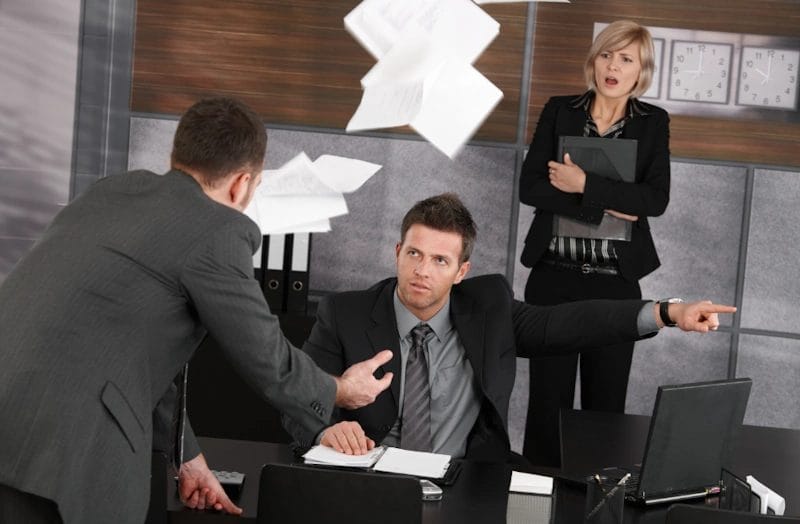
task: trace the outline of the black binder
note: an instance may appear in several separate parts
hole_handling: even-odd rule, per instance
[[[285,235],[270,235],[263,238],[262,249],[263,291],[271,312],[278,315],[286,310],[286,300],[285,296],[286,286],[286,273],[284,270],[285,248]]]
[[[286,249],[287,253],[291,253],[291,260],[288,269],[288,276],[286,310],[289,313],[298,313],[304,316],[307,312],[309,264],[311,241],[311,237],[310,233],[296,233],[288,237],[293,237],[290,244],[287,238]]]
[[[609,179],[624,182],[635,182],[638,141],[633,139],[612,139],[599,137],[561,136],[559,140],[558,161],[563,162],[564,153],[569,153],[571,160],[586,172],[602,176]],[[599,225],[590,224],[555,214],[553,225],[553,235],[565,237],[607,239],[631,241],[632,222],[605,215]]]

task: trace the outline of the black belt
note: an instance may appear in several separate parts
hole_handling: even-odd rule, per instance
[[[570,261],[554,260],[545,258],[541,260],[541,262],[560,269],[578,271],[584,274],[594,274],[592,273],[607,275],[618,275],[619,272],[617,268],[608,266],[599,266],[588,263],[582,263]]]

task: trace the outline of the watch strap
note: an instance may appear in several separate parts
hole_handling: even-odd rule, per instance
[[[664,300],[659,302],[659,315],[662,322],[666,327],[673,327],[678,324],[672,320],[669,315],[669,301]]]

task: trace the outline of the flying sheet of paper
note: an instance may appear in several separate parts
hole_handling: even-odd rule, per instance
[[[372,163],[357,159],[331,155],[321,155],[313,163],[315,169],[324,179],[326,184],[335,190],[342,193],[351,193],[358,189],[382,167],[381,165]]]
[[[472,66],[465,63],[448,62],[444,64],[438,72],[426,81],[423,98],[423,104],[419,114],[409,123],[416,131],[452,159],[481,125],[503,97],[503,92],[493,84]]]
[[[506,3],[539,2],[562,3],[570,3],[570,0],[473,0],[477,4],[483,4]]]
[[[365,0],[344,19],[348,30],[369,49],[370,43],[382,38],[391,44],[370,51],[379,59],[377,63],[361,80],[363,91],[361,102],[345,128],[349,132],[388,128],[409,125],[452,159],[502,99],[502,92],[470,65],[499,33],[499,24],[470,0],[436,0],[435,6],[428,0],[409,0],[401,3],[384,0]],[[373,27],[366,22],[380,20],[375,27],[391,26],[391,30],[380,31],[380,36],[372,36]]]
[[[415,25],[420,27],[438,44],[449,49],[451,53],[471,63],[475,60],[499,33],[499,24],[470,0],[368,0],[364,0],[345,17],[344,24],[347,31],[369,52],[377,59],[382,58],[396,44],[401,41],[409,26]]]
[[[356,159],[331,155],[322,155],[313,162],[302,152],[276,170],[264,170],[262,181],[245,213],[258,224],[262,234],[330,232],[329,218],[346,214],[348,210],[343,194],[353,192],[359,188],[380,169],[380,165]]]

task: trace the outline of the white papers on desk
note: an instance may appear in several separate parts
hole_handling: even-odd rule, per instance
[[[513,471],[512,472],[509,488],[510,492],[537,494],[544,495],[552,495],[553,487],[553,478],[535,474],[524,473]]]
[[[502,98],[502,92],[471,65],[499,33],[499,24],[470,0],[365,0],[345,17],[345,26],[379,61],[361,80],[363,90],[362,101],[345,129],[350,132],[409,125],[440,150],[452,158],[485,120]]]
[[[369,468],[379,459],[386,449],[380,446],[374,448],[364,455],[348,455],[337,451],[332,448],[321,445],[316,445],[303,455],[305,463],[309,464],[342,466],[346,467]]]
[[[422,477],[437,479],[443,478],[449,466],[451,457],[449,455],[405,450],[389,446],[373,468],[376,471],[412,475]]]
[[[364,455],[346,455],[326,446],[318,445],[313,447],[303,455],[306,464],[331,465],[348,467],[367,468],[371,467],[376,471],[403,474],[436,479],[443,478],[448,469],[451,457],[449,455],[412,451],[405,450],[393,447],[379,446]]]

